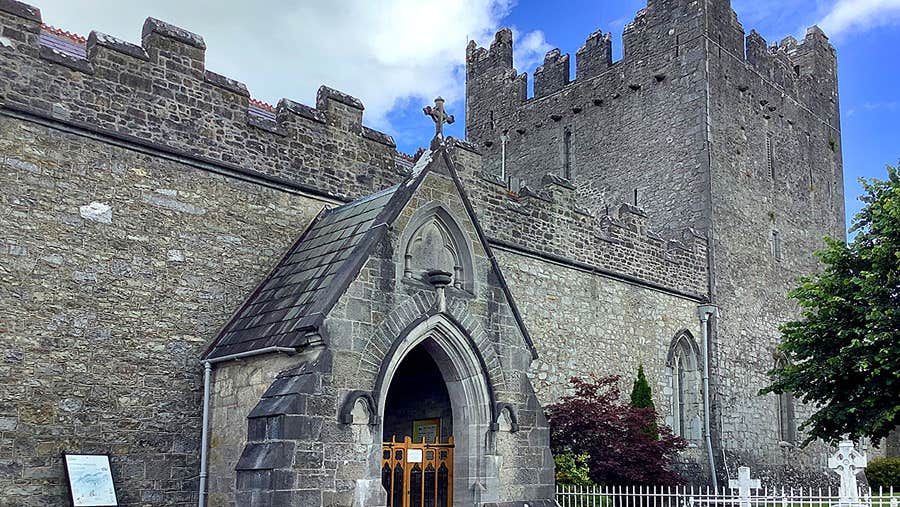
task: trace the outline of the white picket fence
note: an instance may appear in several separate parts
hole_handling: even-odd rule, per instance
[[[749,496],[740,496],[735,492],[724,489],[717,491],[710,488],[686,487],[610,486],[589,486],[557,485],[556,494],[556,504],[561,507],[704,507],[708,506],[723,507],[830,507],[834,506],[859,507],[900,507],[900,492],[895,493],[893,489],[874,492],[868,495],[860,495],[859,501],[851,503],[842,502],[838,490],[826,489],[793,488],[773,489],[761,488]]]

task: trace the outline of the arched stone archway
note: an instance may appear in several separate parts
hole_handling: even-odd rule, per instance
[[[375,391],[380,421],[391,420],[385,411],[390,409],[388,394],[392,384],[406,359],[412,354],[424,352],[430,356],[444,383],[449,400],[452,417],[453,436],[455,441],[453,475],[454,504],[468,505],[483,501],[482,493],[487,483],[495,482],[498,475],[496,460],[489,459],[489,445],[494,403],[493,391],[485,371],[483,360],[465,332],[444,315],[438,314],[425,320],[397,340],[392,350],[384,360]]]

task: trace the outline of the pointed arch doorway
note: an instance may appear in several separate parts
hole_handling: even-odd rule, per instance
[[[381,480],[390,507],[449,507],[455,503],[468,505],[476,502],[489,477],[493,477],[487,457],[493,395],[481,358],[463,331],[439,313],[419,323],[403,338],[398,339],[382,366],[380,388],[377,396],[382,426]]]
[[[448,391],[437,365],[426,349],[420,344],[412,349],[400,364],[388,389],[383,423],[382,484],[388,495],[388,507],[448,507],[452,505],[453,451],[452,409]]]

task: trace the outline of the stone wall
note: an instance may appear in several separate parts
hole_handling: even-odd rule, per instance
[[[766,42],[753,31],[747,38],[747,57],[710,45],[712,166],[715,268],[715,298],[721,309],[715,336],[716,354],[714,397],[722,448],[729,453],[729,464],[748,464],[766,479],[779,480],[783,476],[808,483],[827,480],[816,468],[824,467],[826,448],[817,444],[802,451],[792,442],[780,442],[776,396],[757,397],[757,392],[769,382],[765,373],[776,365],[775,348],[780,338],[779,325],[799,315],[797,307],[784,297],[800,276],[817,271],[821,266],[811,253],[824,247],[823,236],[844,239],[844,198],[834,50],[819,29],[812,27],[801,44],[789,37],[776,47],[766,49]],[[812,407],[799,405],[795,413],[798,424],[812,412]]]
[[[700,335],[697,301],[624,282],[581,270],[554,265],[538,259],[513,252],[498,250],[498,259],[535,341],[539,356],[532,366],[531,376],[542,405],[552,403],[568,391],[568,382],[571,377],[591,374],[623,376],[624,392],[629,393],[639,365],[643,363],[657,404],[663,417],[670,415],[667,396],[670,392],[664,370],[670,345],[680,330],[689,330],[695,337]]]
[[[219,163],[265,174],[324,193],[355,198],[385,187],[400,179],[394,162],[395,146],[391,137],[362,126],[363,106],[359,100],[328,88],[320,87],[315,108],[282,98],[275,109],[274,122],[248,114],[250,93],[244,84],[212,72],[205,67],[205,44],[201,36],[149,17],[143,26],[141,46],[92,31],[86,42],[86,58],[81,60],[39,44],[41,17],[39,10],[12,0],[0,1],[0,31],[5,42],[0,45],[0,101],[5,107],[41,113],[111,131],[115,133]]]
[[[252,357],[245,360],[223,363],[214,367],[211,388],[209,425],[212,430],[208,450],[208,472],[209,476],[207,505],[212,506],[234,505],[235,483],[235,467],[247,441],[248,427],[247,417],[278,374],[291,367],[295,367],[308,360],[312,353],[293,356],[271,355]]]
[[[653,393],[655,405],[662,420],[671,426],[673,413],[672,373],[667,362],[673,339],[685,329],[695,337],[701,336],[697,311],[698,301],[583,270],[557,265],[515,252],[498,250],[498,259],[535,342],[540,358],[532,363],[529,375],[543,406],[557,402],[561,396],[571,393],[569,381],[572,377],[617,375],[621,377],[620,392],[626,401],[639,366],[643,365]],[[705,474],[697,474],[697,465],[707,461],[701,447],[702,443],[696,436],[686,433],[690,445],[681,455],[684,479],[692,483],[703,482]],[[701,409],[698,388],[695,397],[686,403]]]
[[[612,210],[591,210],[584,207],[572,185],[558,177],[545,177],[539,186],[511,191],[502,183],[485,172],[481,153],[471,144],[451,139],[454,148],[453,155],[462,180],[478,214],[480,222],[491,242],[504,248],[516,249],[553,261],[578,264],[581,268],[600,272],[679,293],[698,300],[705,299],[708,290],[707,261],[707,242],[703,235],[691,229],[683,230],[669,238],[658,234],[651,228],[651,219],[645,211],[625,203]]]
[[[197,362],[209,341],[324,203],[300,195],[211,173],[181,163],[0,115],[0,288],[0,338],[5,345],[5,359],[0,371],[2,428],[0,506],[61,505],[65,497],[61,452],[110,453],[122,505],[187,505],[196,503],[202,369]]]

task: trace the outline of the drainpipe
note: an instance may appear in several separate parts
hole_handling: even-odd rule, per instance
[[[711,412],[709,390],[709,364],[710,360],[709,347],[709,316],[718,316],[718,308],[713,305],[700,305],[698,310],[701,326],[702,352],[703,358],[703,393],[704,425],[705,439],[707,450],[710,469],[711,480],[715,491],[718,491],[718,484],[713,452],[710,427]]]
[[[208,432],[209,420],[209,406],[210,398],[212,365],[218,363],[271,353],[284,353],[292,356],[297,350],[293,348],[273,346],[255,350],[218,357],[201,361],[204,367],[204,382],[202,412],[201,449],[199,483],[198,507],[204,507],[207,494],[207,479],[208,475],[207,468]]]

